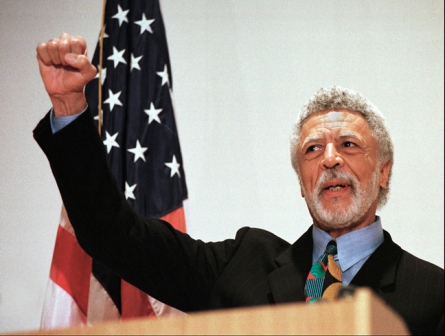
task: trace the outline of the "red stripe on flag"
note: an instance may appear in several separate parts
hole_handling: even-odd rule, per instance
[[[121,282],[121,300],[122,313],[121,315],[122,319],[145,316],[156,316],[156,315],[151,305],[147,294],[123,280]],[[167,221],[174,227],[182,232],[186,232],[186,227],[184,211],[183,207],[181,207],[162,217],[160,219]]]
[[[84,314],[87,315],[89,290],[90,284],[90,276],[92,269],[92,259],[83,250],[78,243],[75,237],[59,224],[50,273],[50,279],[67,292],[74,300]]]
[[[162,217],[161,218],[161,219],[166,221],[172,225],[175,228],[180,231],[184,233],[186,232],[186,225],[184,211],[184,209],[185,208],[181,207],[173,211]]]
[[[147,294],[123,280],[121,280],[121,315],[122,319],[145,316],[156,317],[156,315],[149,301]]]

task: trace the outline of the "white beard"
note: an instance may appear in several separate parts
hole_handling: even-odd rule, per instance
[[[301,183],[307,205],[315,219],[321,224],[330,229],[338,229],[345,228],[359,221],[365,214],[371,206],[373,202],[377,199],[379,190],[379,170],[374,171],[371,179],[367,185],[362,187],[356,178],[348,173],[340,171],[335,168],[324,171],[317,182],[313,193],[308,193]],[[328,210],[323,207],[321,200],[322,185],[332,179],[341,179],[349,182],[351,186],[352,196],[352,203],[347,207],[341,207],[340,205],[332,210]]]

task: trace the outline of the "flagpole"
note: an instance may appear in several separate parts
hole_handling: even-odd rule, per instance
[[[103,6],[102,13],[101,26],[99,40],[99,67],[98,90],[98,132],[100,136],[101,134],[101,129],[103,116],[102,115],[102,77],[103,55],[103,44],[104,32],[105,28],[104,26],[105,22],[105,18],[106,0],[103,0]]]

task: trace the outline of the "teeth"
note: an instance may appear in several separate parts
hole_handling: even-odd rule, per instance
[[[343,187],[341,186],[332,186],[328,188],[330,191],[337,191],[341,189]]]

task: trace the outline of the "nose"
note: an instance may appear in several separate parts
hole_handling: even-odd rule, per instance
[[[320,163],[323,169],[331,169],[337,167],[341,167],[343,164],[343,160],[341,156],[337,151],[333,143],[328,143],[326,146],[322,159]]]

